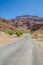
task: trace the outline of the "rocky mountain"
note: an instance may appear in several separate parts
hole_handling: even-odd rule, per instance
[[[17,16],[17,17],[13,19],[7,20],[0,18],[0,30],[6,29],[10,29],[14,30],[18,29],[28,32],[26,31],[32,30],[36,30],[42,27],[43,27],[43,18],[41,17],[28,15],[25,15],[21,16]]]

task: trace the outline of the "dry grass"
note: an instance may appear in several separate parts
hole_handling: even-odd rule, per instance
[[[35,38],[35,40],[43,42],[43,30],[38,30],[36,31],[31,35],[34,40]]]

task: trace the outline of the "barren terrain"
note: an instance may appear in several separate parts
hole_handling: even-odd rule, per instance
[[[22,38],[22,36],[18,37],[15,35],[10,35],[3,32],[0,32],[0,44],[3,43],[3,44],[9,42],[13,41],[17,41],[18,39]]]

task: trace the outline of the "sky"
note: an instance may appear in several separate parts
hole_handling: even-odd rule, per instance
[[[32,15],[36,16],[43,17],[43,0],[0,0],[0,18],[11,19],[11,18],[15,18],[16,16],[27,15]]]

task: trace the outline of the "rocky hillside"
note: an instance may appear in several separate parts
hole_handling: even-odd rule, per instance
[[[18,29],[28,32],[26,31],[32,30],[36,30],[42,27],[43,25],[43,18],[36,16],[24,15],[22,16],[17,16],[17,17],[13,19],[7,20],[0,18],[0,30],[6,29],[10,30],[8,29],[14,30]]]

